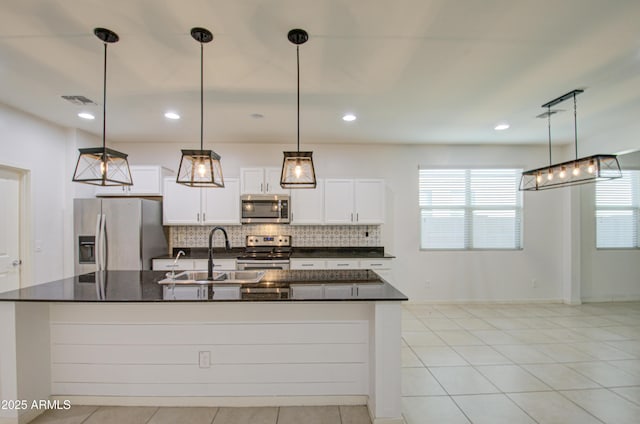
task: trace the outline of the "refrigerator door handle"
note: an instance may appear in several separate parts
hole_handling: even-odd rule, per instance
[[[95,248],[94,254],[96,267],[96,271],[101,271],[101,262],[100,264],[101,258],[100,239],[101,223],[101,219],[102,215],[98,213],[96,221],[95,239],[94,250]]]
[[[101,238],[102,244],[101,242],[102,266],[102,271],[107,270],[108,262],[108,242],[106,230],[106,216],[105,214],[102,215]]]

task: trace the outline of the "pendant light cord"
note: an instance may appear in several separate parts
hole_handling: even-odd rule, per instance
[[[200,69],[201,73],[200,83],[201,81],[200,94],[200,100],[201,106],[200,104],[201,120],[200,126],[201,134],[201,150],[203,150],[203,122],[204,118],[203,105],[204,101],[203,92],[203,44],[204,43],[200,42],[201,52],[201,65]]]
[[[300,142],[300,68],[299,51],[299,47],[297,44],[296,48],[297,60],[297,150],[299,154],[300,148],[299,149]]]
[[[103,81],[103,137],[103,151],[106,150],[106,101],[107,67],[107,44],[108,43],[104,42],[104,67],[103,72],[104,76]],[[103,163],[107,164],[106,163],[106,157],[103,156]],[[104,151],[103,154],[104,156]]]
[[[549,105],[547,115],[548,113],[548,134],[549,154],[549,163],[551,167],[552,161],[551,141],[551,105],[550,107]]]
[[[574,107],[574,138],[575,154],[576,160],[578,159],[578,155],[577,134],[577,109],[576,94],[574,91],[573,95]]]

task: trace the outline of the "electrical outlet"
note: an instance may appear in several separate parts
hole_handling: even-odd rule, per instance
[[[199,358],[198,356],[199,363],[199,367],[202,368],[209,368],[210,366],[210,351],[199,351]]]
[[[425,288],[428,288],[426,289],[430,288],[431,284],[431,281],[430,280],[426,280],[425,283]]]
[[[537,281],[538,280],[534,278],[532,279],[531,280],[531,284],[532,288],[537,288],[538,284]]]

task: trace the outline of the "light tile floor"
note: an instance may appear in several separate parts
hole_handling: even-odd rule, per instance
[[[407,424],[451,423],[490,423],[589,424],[640,423],[640,302],[600,303],[571,306],[559,304],[474,304],[464,305],[410,304],[403,306],[402,375],[403,415]]]
[[[403,306],[402,373],[402,407],[405,424],[534,423],[545,424],[640,423],[640,302],[601,303],[570,306],[559,304],[477,304],[465,305],[411,304]],[[198,424],[370,424],[366,407],[194,408],[99,407],[75,406],[69,411],[49,411],[36,419],[32,424],[160,424],[180,422]]]

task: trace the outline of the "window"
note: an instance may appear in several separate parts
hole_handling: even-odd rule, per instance
[[[522,196],[518,188],[522,170],[518,169],[419,169],[419,204],[421,212],[421,249],[520,249],[522,245],[521,239]]]
[[[639,212],[640,171],[622,171],[622,178],[596,183],[596,247],[604,249],[611,248],[639,248],[638,226]]]

